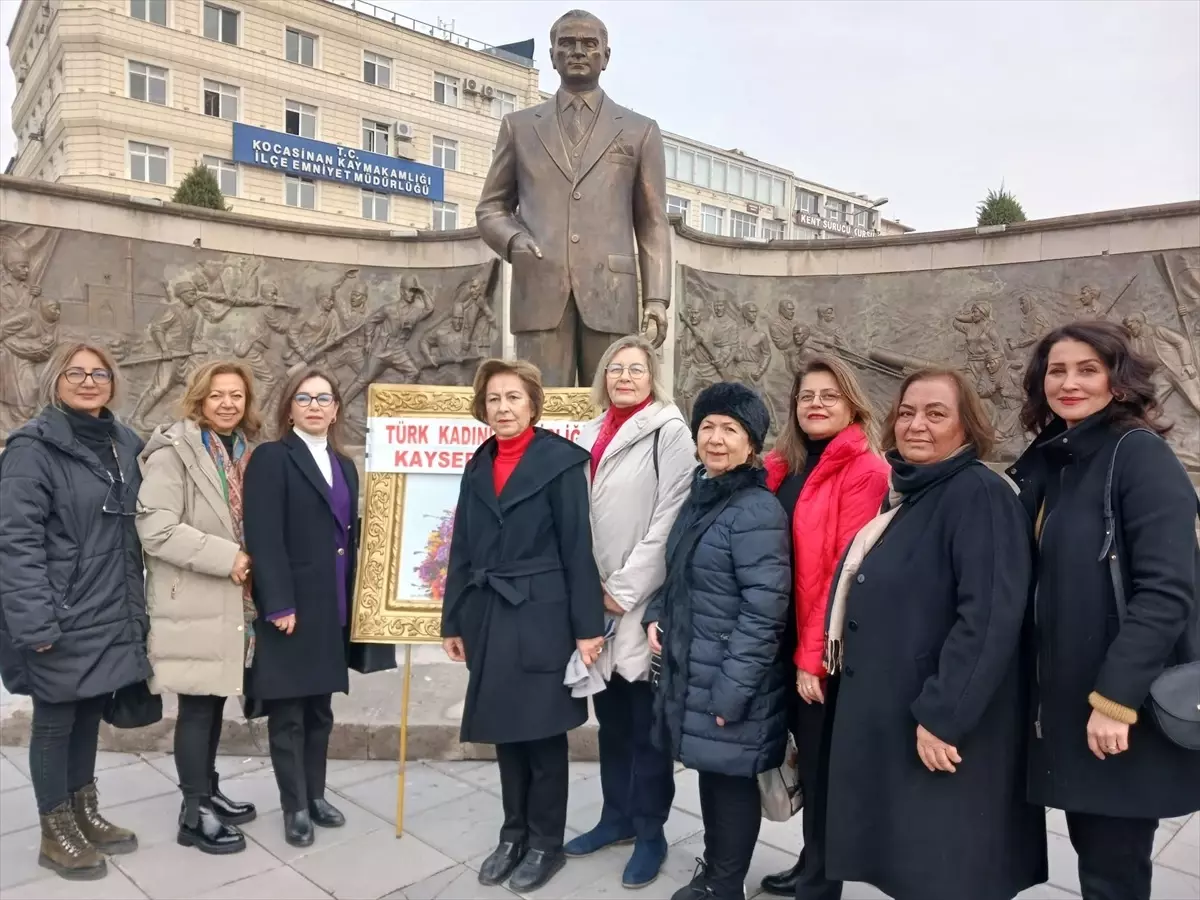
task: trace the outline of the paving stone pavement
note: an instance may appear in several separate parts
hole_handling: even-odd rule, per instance
[[[430,762],[409,765],[404,838],[394,838],[397,768],[393,762],[350,760],[330,762],[328,780],[332,799],[347,816],[345,828],[319,831],[314,846],[300,850],[283,842],[279,801],[267,758],[221,757],[217,765],[229,796],[257,803],[260,817],[244,829],[249,839],[247,852],[225,857],[209,857],[174,843],[174,823],[180,807],[170,755],[100,753],[98,782],[103,810],[118,824],[137,830],[141,847],[136,853],[111,859],[109,877],[97,882],[69,883],[36,866],[39,831],[24,747],[0,750],[0,900],[43,898],[102,900],[193,898],[298,898],[398,898],[402,900],[512,900],[515,895],[502,887],[484,888],[476,880],[476,870],[493,846],[502,816],[495,762]],[[671,848],[662,876],[638,893],[622,890],[619,879],[629,848],[607,850],[587,859],[573,860],[542,890],[530,896],[539,900],[618,898],[661,900],[688,881],[703,842],[695,772],[678,772],[676,804],[666,827]],[[1155,846],[1154,900],[1200,900],[1200,816],[1163,822]],[[801,845],[800,819],[784,824],[764,823],[747,884],[749,898],[756,896],[761,876],[791,866]],[[1050,882],[1021,895],[1025,898],[1067,898],[1080,896],[1074,858],[1061,812],[1050,812]],[[601,797],[596,764],[573,763],[568,823],[569,837],[592,826],[598,819]],[[864,900],[885,896],[867,885],[847,885],[844,900]]]

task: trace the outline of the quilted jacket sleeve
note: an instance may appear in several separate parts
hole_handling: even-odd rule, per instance
[[[731,524],[730,545],[735,577],[741,595],[736,624],[728,639],[720,673],[712,687],[711,713],[731,723],[742,721],[778,653],[780,640],[786,623],[791,583],[787,516],[777,499],[765,489],[753,492],[741,505]]]
[[[0,604],[7,629],[18,648],[31,649],[54,644],[61,636],[54,605],[54,593],[48,578],[46,548],[46,523],[51,514],[52,484],[46,453],[41,445],[26,440],[11,443],[4,452],[0,470]]]

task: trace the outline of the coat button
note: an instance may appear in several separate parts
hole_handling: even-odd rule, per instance
[[[860,584],[865,583],[865,575],[859,573],[856,578],[856,582]]]
[[[241,695],[243,691],[239,688],[234,690],[235,695]]]
[[[244,626],[240,625],[236,627],[238,632],[242,632],[244,630]]]
[[[846,677],[850,678],[854,677],[854,670],[851,666],[846,666],[844,672]]]
[[[858,623],[854,620],[850,620],[848,623],[848,629],[853,632],[858,630]]]
[[[582,197],[581,192],[577,191],[575,191],[572,196],[574,197],[572,198],[579,201]]]
[[[570,238],[572,243],[577,243],[581,240],[578,234],[572,234]]]
[[[344,556],[345,552],[346,551],[342,548],[338,548],[337,553],[338,556]]]

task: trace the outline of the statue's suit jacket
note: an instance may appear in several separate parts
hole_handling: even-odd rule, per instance
[[[477,227],[486,244],[512,264],[510,326],[513,332],[545,331],[558,327],[572,291],[583,323],[593,331],[621,334],[635,333],[638,327],[638,255],[643,298],[669,301],[671,272],[670,228],[666,214],[665,162],[661,133],[655,121],[616,104],[600,91],[601,100],[590,135],[580,148],[575,166],[559,126],[556,95],[545,103],[509,114],[502,120],[493,159],[476,212]],[[527,252],[509,253],[513,236],[527,232],[544,254],[540,260]]]

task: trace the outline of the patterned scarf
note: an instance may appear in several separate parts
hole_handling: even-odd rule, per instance
[[[227,452],[219,436],[206,428],[202,433],[202,442],[216,466],[230,514],[235,538],[244,552],[243,511],[243,477],[251,452],[241,431],[235,433],[232,459]],[[251,578],[247,577],[242,586],[243,612],[245,627],[245,668],[250,668],[253,662],[255,646],[253,623],[257,615],[251,592]]]

